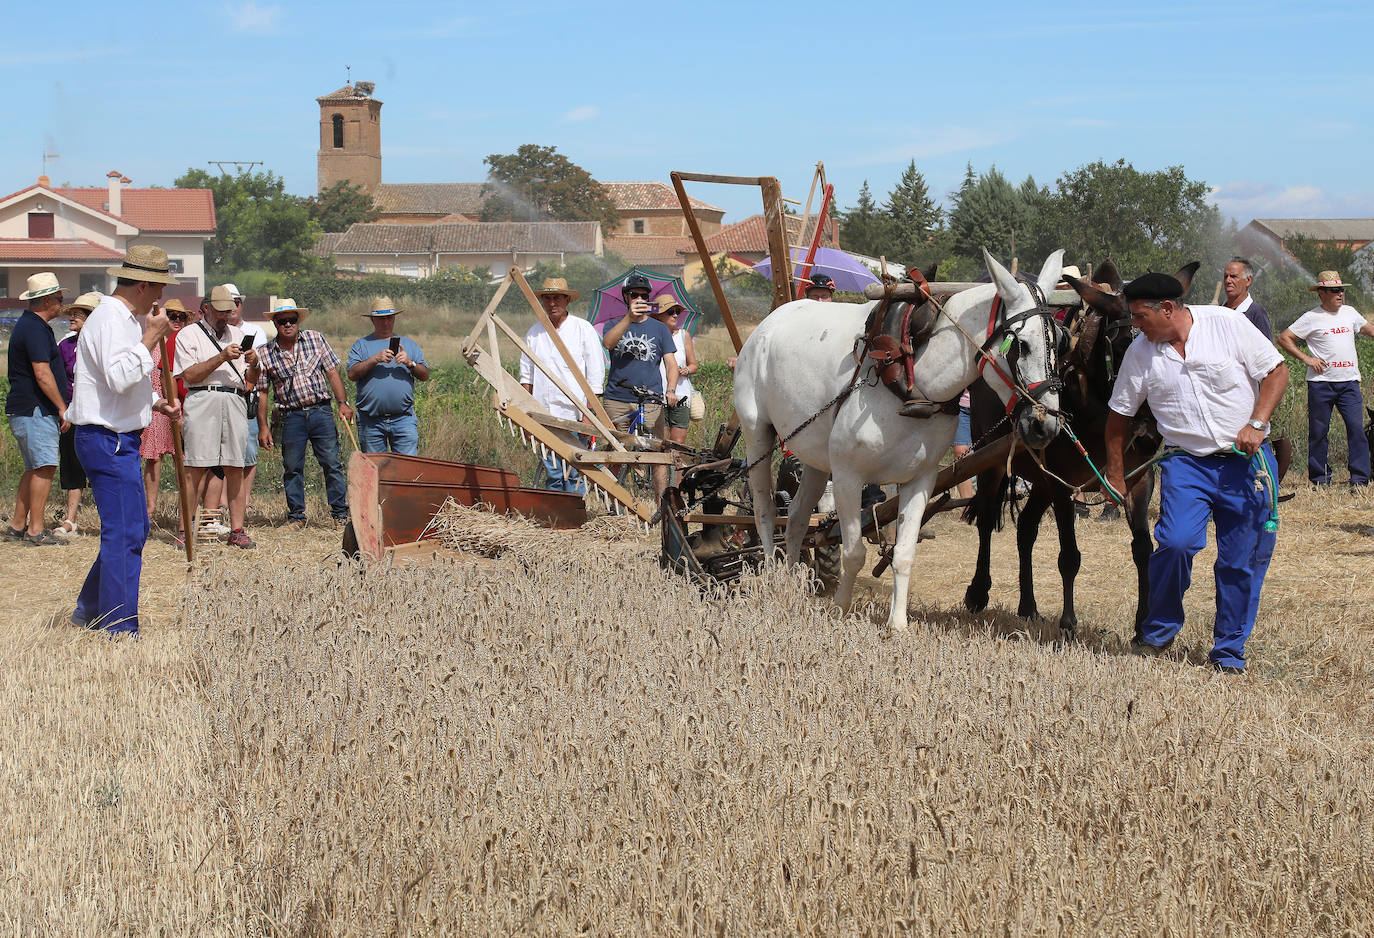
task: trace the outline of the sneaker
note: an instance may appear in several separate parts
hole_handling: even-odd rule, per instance
[[[183,532],[178,532],[173,535],[171,543],[177,550],[185,550],[185,540]]]
[[[57,538],[51,530],[45,530],[37,535],[31,535],[25,534],[24,537],[27,546],[42,546],[65,545],[65,541]]]
[[[350,518],[345,516],[346,517],[337,517],[332,519],[332,525],[335,530],[341,530],[350,523]]]
[[[238,547],[242,549],[254,549],[256,545],[243,529],[237,529],[229,533],[227,540],[227,545]]]

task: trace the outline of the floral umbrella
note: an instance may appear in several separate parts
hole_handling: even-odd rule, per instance
[[[621,294],[621,289],[627,278],[636,273],[641,274],[650,281],[650,301],[668,293],[684,306],[686,313],[679,319],[679,327],[694,335],[701,319],[701,314],[686,290],[681,277],[662,273],[636,265],[599,287],[595,290],[588,319],[602,334],[607,325],[616,321],[627,314],[628,310]]]

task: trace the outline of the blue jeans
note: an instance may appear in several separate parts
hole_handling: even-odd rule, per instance
[[[328,402],[292,411],[284,411],[281,447],[284,472],[283,481],[288,507],[288,520],[305,520],[304,466],[307,442],[312,448],[325,480],[326,493],[332,517],[337,520],[347,520],[348,514],[346,482],[340,466],[338,434],[332,407]]]
[[[368,453],[392,452],[403,455],[418,456],[418,427],[416,414],[410,413],[378,417],[370,417],[359,411],[357,415],[359,445],[362,451]]]
[[[1333,404],[1341,415],[1347,432],[1350,485],[1366,485],[1370,482],[1371,468],[1369,446],[1363,431],[1363,403],[1360,381],[1335,382],[1309,381],[1307,385],[1308,393],[1308,476],[1314,484],[1330,484],[1332,472],[1328,459],[1330,420]]]
[[[587,485],[580,472],[572,465],[566,462],[550,449],[546,455],[541,455],[541,460],[546,476],[545,489],[576,494],[586,494]],[[583,448],[590,444],[589,438],[580,434],[575,436]]]
[[[1156,546],[1149,563],[1149,610],[1141,635],[1151,645],[1164,646],[1174,638],[1184,625],[1183,596],[1190,584],[1193,556],[1206,545],[1208,517],[1215,521],[1218,550],[1215,566],[1216,602],[1214,645],[1209,657],[1217,665],[1245,668],[1244,646],[1254,626],[1261,588],[1276,542],[1276,534],[1263,530],[1271,509],[1268,491],[1255,491],[1256,476],[1251,459],[1239,456],[1194,456],[1182,452],[1161,461],[1161,510],[1155,532]],[[1274,479],[1278,470],[1268,443],[1260,449]]]
[[[258,459],[259,443],[258,439],[259,431],[259,425],[256,415],[249,417],[247,426],[248,430],[247,444],[245,454],[245,468],[250,468],[256,466]]]
[[[100,624],[110,632],[138,632],[138,602],[143,550],[150,528],[139,455],[141,436],[139,432],[119,434],[104,427],[80,425],[75,428],[74,444],[77,456],[85,468],[101,523],[99,552],[79,594],[72,620],[80,624]]]

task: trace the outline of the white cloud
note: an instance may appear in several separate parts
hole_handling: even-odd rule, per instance
[[[853,154],[834,162],[838,166],[861,166],[896,163],[993,146],[1011,141],[1018,135],[1011,125],[988,128],[954,126],[925,129],[913,134],[906,141],[895,141],[868,151]]]
[[[283,13],[282,7],[274,5],[259,6],[254,0],[241,0],[241,2],[226,4],[225,9],[235,30],[243,32],[257,32],[262,33],[274,31]]]
[[[580,122],[590,120],[594,118],[599,114],[599,110],[596,106],[590,105],[584,105],[573,109],[561,115],[560,120],[564,122]]]
[[[1211,189],[1211,198],[1224,214],[1242,220],[1257,217],[1330,217],[1336,200],[1318,186],[1304,184],[1284,187],[1271,183],[1246,180],[1235,180]]]

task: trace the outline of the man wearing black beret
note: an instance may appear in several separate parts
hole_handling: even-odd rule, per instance
[[[1224,307],[1187,305],[1182,302],[1183,287],[1176,278],[1160,273],[1149,273],[1127,284],[1123,292],[1140,334],[1126,351],[1111,399],[1106,434],[1108,483],[1124,494],[1123,453],[1129,418],[1148,402],[1167,448],[1160,466],[1161,507],[1149,569],[1149,612],[1131,644],[1134,653],[1156,657],[1170,645],[1184,625],[1183,596],[1190,583],[1193,557],[1206,543],[1208,517],[1215,519],[1218,554],[1215,568],[1217,603],[1211,664],[1220,672],[1241,673],[1245,668],[1244,645],[1253,627],[1263,580],[1277,539],[1272,497],[1277,471],[1267,436],[1269,419],[1287,387],[1288,373],[1281,354],[1240,314]]]

